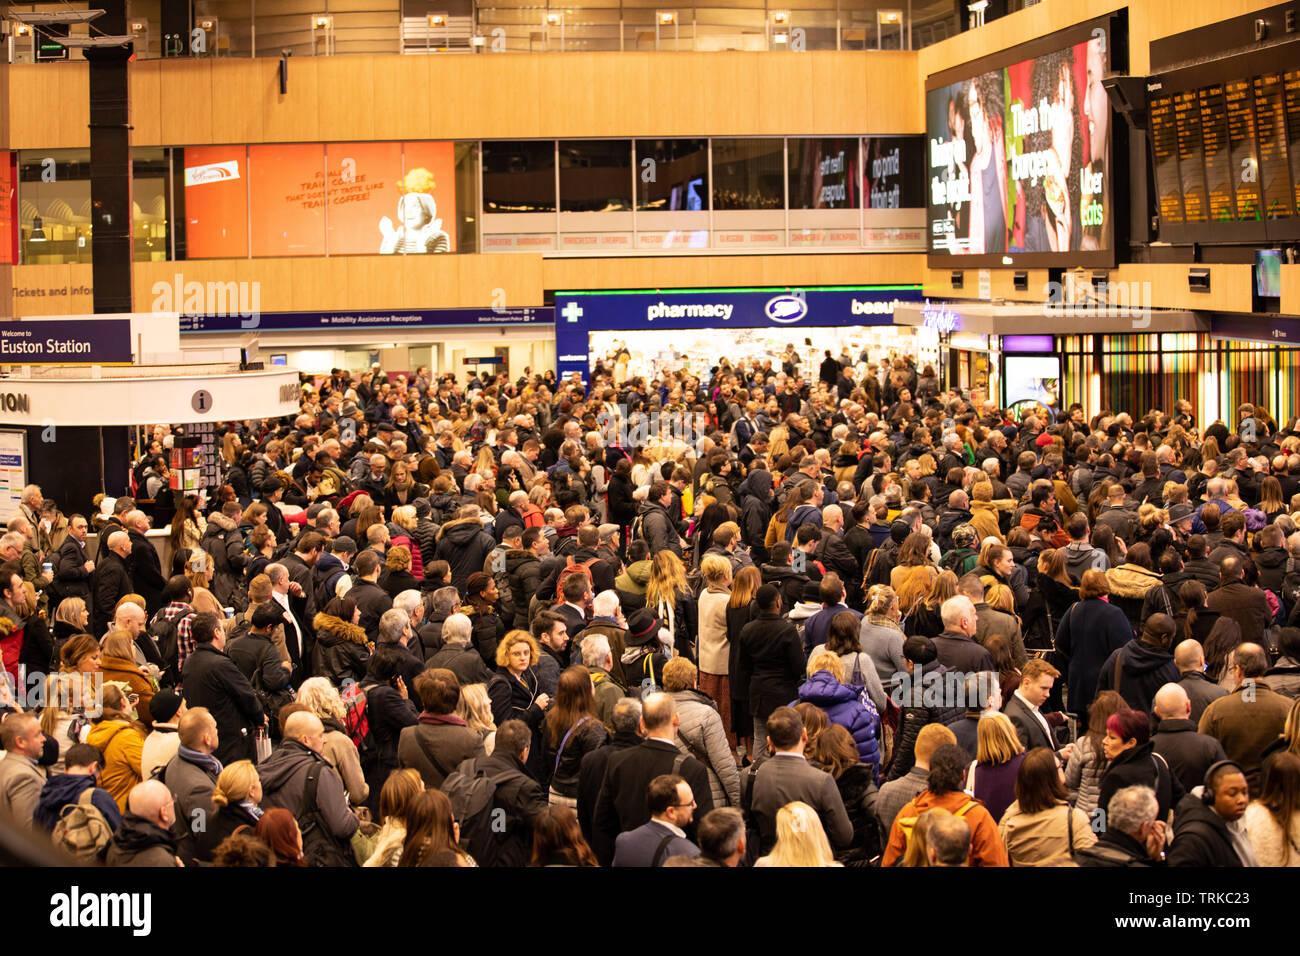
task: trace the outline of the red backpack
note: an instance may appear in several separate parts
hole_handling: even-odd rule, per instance
[[[582,562],[576,562],[571,554],[566,559],[566,564],[557,577],[555,598],[553,602],[555,606],[565,603],[563,591],[568,578],[575,573],[584,575],[587,579],[589,584],[594,587],[594,579],[590,569],[599,558],[592,558]]]
[[[344,722],[346,732],[358,749],[360,755],[370,750],[372,742],[367,711],[367,693],[359,681],[348,682],[341,695],[345,713]]]

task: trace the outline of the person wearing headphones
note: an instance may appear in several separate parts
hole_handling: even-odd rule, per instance
[[[1211,765],[1205,774],[1203,786],[1196,788],[1179,802],[1174,816],[1174,837],[1166,856],[1168,865],[1180,867],[1253,867],[1259,865],[1242,819],[1250,799],[1246,775],[1241,765],[1231,760],[1222,760]]]

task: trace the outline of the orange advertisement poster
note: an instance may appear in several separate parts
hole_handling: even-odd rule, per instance
[[[402,163],[402,144],[398,142],[381,143],[330,143],[325,146],[329,180],[327,218],[329,255],[377,254],[383,237],[380,224],[384,216],[392,217],[401,195]]]
[[[325,254],[325,211],[326,193],[323,144],[257,145],[249,147],[252,257],[293,256],[320,256]]]
[[[246,148],[242,146],[184,148],[184,203],[186,223],[186,254],[188,258],[245,258],[248,254],[248,177]]]

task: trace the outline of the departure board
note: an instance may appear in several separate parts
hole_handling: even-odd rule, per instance
[[[1173,97],[1178,146],[1178,166],[1180,174],[1185,222],[1200,223],[1208,221],[1209,211],[1205,173],[1205,162],[1201,118],[1196,90],[1190,90],[1178,94]]]
[[[1162,224],[1181,224],[1184,220],[1182,189],[1178,165],[1178,132],[1176,128],[1172,97],[1166,96],[1151,100],[1149,107],[1149,114],[1152,136],[1153,161],[1155,173],[1160,216]]]
[[[1210,219],[1215,222],[1233,220],[1233,190],[1231,160],[1228,142],[1228,123],[1225,111],[1223,85],[1217,84],[1202,89],[1198,92]]]
[[[1292,191],[1293,207],[1300,213],[1300,70],[1285,73],[1283,78],[1284,94],[1284,110],[1286,121],[1286,135],[1292,179]]]
[[[1259,182],[1264,217],[1271,219],[1291,216],[1294,212],[1288,161],[1288,150],[1282,93],[1282,77],[1276,73],[1253,78]]]
[[[1262,219],[1259,185],[1259,173],[1256,156],[1256,133],[1251,84],[1250,80],[1233,80],[1224,83],[1224,98],[1226,106],[1231,171],[1234,177],[1235,199],[1234,212],[1236,220],[1243,221]]]

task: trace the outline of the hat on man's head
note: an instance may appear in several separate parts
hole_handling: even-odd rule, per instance
[[[331,549],[332,553],[339,554],[354,554],[357,550],[357,545],[353,538],[345,535],[339,535],[333,539]]]
[[[151,717],[154,722],[169,723],[179,710],[182,703],[182,698],[174,689],[166,688],[155,693],[148,704]]]
[[[628,631],[624,646],[642,646],[657,642],[660,628],[660,622],[653,612],[646,608],[639,608],[628,619]]]
[[[1169,511],[1169,521],[1171,524],[1192,516],[1195,513],[1193,507],[1189,503],[1182,502],[1172,506]]]

